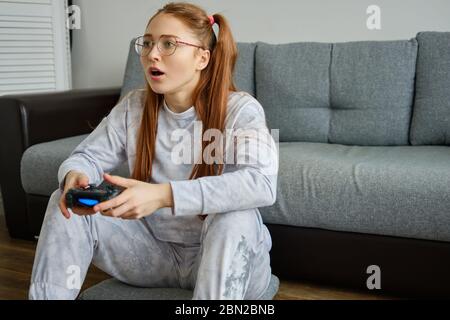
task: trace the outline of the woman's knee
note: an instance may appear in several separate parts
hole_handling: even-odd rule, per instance
[[[203,230],[204,234],[210,233],[214,239],[221,237],[231,237],[239,239],[243,236],[248,239],[257,239],[257,235],[261,227],[257,209],[250,209],[248,210],[227,212],[210,215],[209,214],[205,220],[205,227]]]
[[[59,226],[56,228],[70,228],[81,223],[84,224],[84,221],[81,221],[87,219],[87,217],[81,217],[75,215],[71,215],[70,219],[65,218],[62,212],[60,207],[60,203],[61,197],[63,193],[60,189],[56,189],[50,196],[47,206],[43,223],[43,227],[52,227]],[[85,218],[81,219],[80,218]]]
[[[47,206],[45,215],[47,216],[51,215],[55,215],[57,214],[62,215],[62,213],[59,207],[59,203],[62,195],[62,193],[60,189],[56,189],[50,196],[49,199]]]
[[[60,204],[61,198],[63,194],[62,190],[58,188],[54,191],[52,193],[49,198],[49,200],[47,206],[45,215],[48,216],[54,216],[61,217],[65,219],[66,219],[64,216],[60,207]]]
[[[62,195],[62,193],[61,189],[57,188],[59,189],[56,189],[50,196],[50,198],[49,202],[53,200],[54,201],[56,200],[58,203]]]

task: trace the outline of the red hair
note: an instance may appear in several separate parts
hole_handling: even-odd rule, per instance
[[[225,120],[227,109],[228,94],[236,90],[233,78],[233,74],[237,56],[237,48],[227,21],[221,14],[213,14],[214,21],[219,26],[219,35],[216,39],[209,17],[203,9],[195,5],[187,3],[169,3],[161,9],[150,19],[149,24],[158,14],[169,14],[180,20],[196,35],[203,46],[211,51],[210,61],[207,67],[201,71],[200,79],[193,93],[192,100],[194,104],[198,118],[202,123],[203,129],[202,136],[207,129],[217,129],[224,133]],[[135,164],[131,178],[147,182],[152,176],[152,162],[154,158],[157,129],[158,114],[164,98],[163,94],[154,93],[147,82],[147,95],[142,117],[141,125],[138,133]],[[223,160],[219,163],[216,171],[213,164],[204,163],[202,156],[202,162],[195,164],[189,178],[190,179],[219,174],[223,172]],[[205,148],[210,142],[202,140],[202,155]]]

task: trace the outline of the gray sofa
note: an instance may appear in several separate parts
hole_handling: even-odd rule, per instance
[[[320,282],[329,285],[345,286],[367,291],[368,267],[376,264],[381,270],[381,290],[370,291],[404,296],[450,297],[450,32],[422,32],[411,40],[334,43],[295,43],[274,45],[263,43],[238,43],[239,57],[235,75],[238,88],[254,95],[264,107],[269,128],[279,129],[280,168],[276,204],[259,209],[273,237],[272,261],[273,273],[282,279]],[[26,213],[20,223],[29,223],[30,234],[37,235],[49,195],[57,188],[57,171],[60,164],[86,136],[90,129],[81,134],[66,134],[57,126],[58,134],[43,134],[52,131],[51,111],[39,113],[45,106],[45,98],[60,101],[60,109],[67,102],[75,105],[68,114],[86,111],[86,103],[95,109],[95,95],[103,97],[97,108],[110,109],[119,97],[119,90],[88,90],[57,94],[16,96],[0,98],[0,110],[15,111],[15,118],[8,116],[9,125],[33,126],[29,121],[45,121],[47,128],[41,130],[37,143],[23,143],[24,152],[20,156],[20,182],[23,188],[24,199],[15,199],[4,194],[5,209],[9,228],[14,228],[18,218],[12,208],[14,201],[24,201]],[[120,96],[144,84],[144,77],[131,44],[123,85],[120,89]],[[125,164],[115,172],[126,177],[129,173]],[[2,179],[2,190],[8,187],[9,180]],[[8,171],[7,164],[2,163],[3,173]],[[2,158],[9,151],[3,148]]]

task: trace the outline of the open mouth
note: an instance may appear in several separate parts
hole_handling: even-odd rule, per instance
[[[150,67],[149,69],[149,73],[152,78],[158,78],[164,75],[165,73],[157,68],[155,67]]]
[[[156,70],[151,70],[151,75],[154,76],[159,76],[164,75],[164,73],[160,71]]]

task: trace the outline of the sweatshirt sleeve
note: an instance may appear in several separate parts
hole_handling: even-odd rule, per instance
[[[227,133],[226,154],[233,153],[233,163],[230,170],[218,176],[207,176],[192,180],[170,181],[173,197],[174,206],[171,212],[176,216],[180,216],[228,212],[272,205],[276,200],[278,165],[278,148],[266,125],[264,110],[257,100],[253,99],[242,107],[235,121],[231,134]],[[228,162],[229,156],[225,155],[226,161],[226,166],[231,166]],[[228,140],[229,135],[232,139]]]
[[[111,171],[126,160],[126,119],[129,99],[128,95],[121,100],[88,136],[75,148],[71,154],[60,166],[58,170],[58,176],[59,188],[63,191],[65,177],[68,172],[72,170],[79,171],[87,175],[89,179],[89,183],[99,184],[103,179],[103,173]]]

